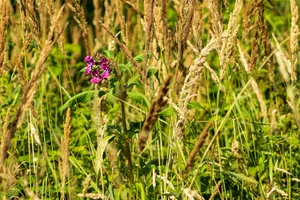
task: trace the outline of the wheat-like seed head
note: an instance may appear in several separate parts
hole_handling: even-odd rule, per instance
[[[297,66],[299,54],[298,50],[297,52],[298,46],[298,36],[299,32],[298,21],[299,16],[298,7],[295,0],[290,0],[291,9],[292,15],[290,37],[290,43],[292,56],[291,63],[292,66],[290,67],[292,68],[291,77],[292,81],[296,81],[297,77],[296,70],[297,72]]]

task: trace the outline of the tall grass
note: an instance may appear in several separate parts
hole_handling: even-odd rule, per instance
[[[152,0],[138,1],[117,0],[19,1],[2,0],[0,4],[0,120],[1,134],[0,175],[0,196],[4,199],[219,199],[299,199],[300,159],[299,149],[300,145],[299,86],[299,10],[297,1],[249,0],[224,1],[210,0],[201,1],[191,0]],[[88,54],[96,59],[106,57],[112,70],[108,79],[93,85],[85,73],[84,59]]]

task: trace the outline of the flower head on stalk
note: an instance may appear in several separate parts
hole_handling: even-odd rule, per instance
[[[91,74],[92,76],[91,80],[90,80],[93,84],[97,84],[102,81],[100,80],[106,79],[109,77],[111,70],[111,69],[109,66],[109,60],[103,56],[101,57],[99,62],[96,60],[91,56],[86,56],[84,60],[85,64],[86,62],[85,74]]]

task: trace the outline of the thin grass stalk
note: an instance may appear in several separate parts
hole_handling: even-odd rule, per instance
[[[239,54],[240,52],[240,58],[242,63],[244,67],[246,72],[248,73],[250,77],[252,77],[251,81],[250,83],[252,88],[255,93],[258,100],[260,104],[261,112],[266,122],[268,122],[269,121],[268,116],[266,103],[265,103],[262,92],[260,90],[258,85],[256,81],[251,75],[252,69],[249,65],[246,59],[243,51],[240,45],[238,43]]]
[[[136,6],[131,2],[128,0],[121,0],[121,1],[131,7],[131,9],[137,13],[142,17],[144,17],[144,12],[142,11]]]
[[[97,147],[95,162],[95,170],[97,175],[98,175],[100,170],[100,176],[102,187],[102,191],[103,195],[105,193],[104,189],[105,186],[103,174],[103,156],[104,150],[102,149],[107,147],[106,146],[103,142],[104,136],[105,138],[105,133],[107,126],[108,121],[107,119],[107,115],[102,113],[102,102],[105,96],[102,96],[100,99],[98,96],[98,91],[96,87],[95,89],[94,108],[95,113],[93,117],[93,121],[94,121],[96,127]]]
[[[138,145],[140,150],[143,150],[145,145],[145,143],[149,136],[150,132],[151,132],[154,125],[158,118],[158,114],[166,104],[167,102],[167,100],[163,98],[167,95],[167,94],[171,80],[171,76],[169,75],[168,75],[164,82],[164,83],[161,87],[159,92],[156,98],[152,101],[149,111],[148,115],[143,125],[141,132],[139,133],[138,140]]]
[[[181,1],[180,8],[180,20],[178,26],[178,36],[177,40],[178,40],[177,62],[178,69],[182,72],[183,76],[187,75],[186,74],[186,69],[183,64],[183,54],[186,47],[186,44],[189,33],[192,26],[193,19],[194,15],[195,0],[190,0],[186,1]]]
[[[17,111],[9,131],[7,137],[5,141],[3,141],[3,146],[1,154],[0,162],[0,166],[3,166],[4,162],[7,157],[8,153],[7,152],[11,142],[11,140],[14,136],[14,134],[19,126],[23,123],[23,118],[28,107],[32,102],[35,93],[38,86],[39,80],[43,73],[46,69],[47,67],[44,66],[45,63],[47,58],[51,52],[56,42],[65,29],[66,26],[60,29],[60,31],[54,35],[54,28],[60,17],[64,6],[63,6],[58,13],[52,22],[52,26],[51,26],[45,46],[42,50],[40,57],[37,62],[35,68],[31,74],[31,78],[24,91],[23,97],[20,105]]]
[[[287,86],[286,93],[287,91],[288,102],[287,100],[288,104],[289,105],[293,112],[295,121],[298,128],[299,130],[300,128],[300,119],[299,110],[297,104],[296,105],[297,100],[295,96],[295,91],[293,86],[291,83],[293,80],[291,76],[292,72],[291,67],[291,62],[287,58],[282,51],[278,42],[275,36],[273,34],[273,37],[276,43],[277,49],[275,52],[275,57],[279,66],[279,71],[283,78]]]
[[[61,161],[59,169],[60,170],[61,184],[61,199],[65,199],[65,190],[66,180],[68,176],[69,170],[69,146],[70,140],[71,122],[71,116],[70,118],[71,113],[70,108],[68,108],[66,114],[66,121],[64,127],[64,137],[61,142]]]
[[[94,11],[95,17],[99,19],[101,18],[102,8],[101,3],[102,5],[102,1],[98,0],[93,0],[94,9],[95,9]],[[95,32],[97,40],[99,41],[101,37],[101,31],[100,26],[97,26],[97,22],[94,18],[93,22],[96,31]]]
[[[297,52],[298,46],[298,32],[299,34],[298,20],[299,16],[298,7],[295,0],[290,0],[291,11],[292,15],[291,24],[290,37],[291,55],[292,58],[291,59],[292,70],[291,77],[292,81],[296,81],[297,79],[297,64],[299,57],[298,50]]]
[[[206,46],[206,47],[202,49],[199,56],[194,61],[194,65],[190,66],[189,71],[186,77],[185,78],[184,83],[181,89],[179,100],[179,108],[177,109],[178,115],[178,122],[177,120],[175,131],[177,136],[180,141],[183,139],[184,133],[184,129],[186,121],[187,108],[188,104],[195,95],[195,91],[199,86],[199,80],[202,70],[204,67],[204,63],[206,62],[206,58],[212,50],[216,48],[217,47],[217,43],[215,38],[212,38]]]
[[[220,45],[220,40],[224,40],[221,42],[222,44],[220,49],[218,49],[218,50],[220,58],[220,64],[221,68],[220,75],[220,81],[224,78],[226,70],[228,63],[232,60],[235,48],[239,27],[238,17],[242,9],[243,5],[243,1],[239,0],[237,0],[235,3],[234,9],[230,16],[228,24],[228,28],[222,34],[220,39],[220,37],[216,37],[218,41],[219,46]]]
[[[215,187],[215,190],[214,188],[213,192],[210,197],[209,200],[213,200],[215,196],[219,193],[220,193],[219,189],[221,185],[222,181],[223,180],[220,180]]]
[[[89,35],[89,31],[88,24],[85,18],[85,13],[83,8],[78,0],[73,0],[74,7],[70,4],[68,4],[69,8],[75,13],[78,15],[79,19],[75,16],[74,17],[75,20],[78,24],[82,30],[82,36],[84,44],[84,45],[86,51],[86,55],[91,55],[92,51],[92,48],[90,42]]]
[[[2,75],[4,59],[5,51],[4,52],[5,46],[6,37],[7,19],[7,0],[2,0],[0,4],[0,76]]]
[[[120,97],[121,101],[120,100],[121,105],[122,119],[122,123],[123,127],[126,137],[129,137],[129,134],[127,128],[126,115],[125,106],[124,102],[126,98],[126,92],[124,87],[121,83],[120,85],[121,95]],[[133,176],[132,172],[133,172],[132,162],[130,146],[129,141],[130,141],[129,138],[125,142],[124,152],[128,162],[128,176],[130,181],[133,182]]]
[[[6,115],[4,123],[2,130],[1,143],[1,152],[3,152],[4,151],[5,145],[4,143],[6,140],[8,132],[9,121],[10,117],[10,108],[9,108],[6,113]],[[1,162],[0,169],[3,169],[4,166]]]
[[[142,77],[145,82],[144,76],[145,77],[146,77],[147,69],[147,56],[150,50],[151,43],[153,30],[154,14],[154,4],[155,0],[144,0],[144,11],[145,15],[144,16],[144,20],[146,32],[146,42],[144,52],[143,70],[142,74],[144,75]]]
[[[213,124],[213,122],[209,122],[203,130],[199,136],[196,142],[192,151],[189,155],[187,161],[185,169],[183,172],[183,177],[186,177],[189,173],[192,168],[195,161],[195,159],[197,155],[198,154],[200,149],[204,143],[207,136],[208,136],[208,132],[210,128]]]

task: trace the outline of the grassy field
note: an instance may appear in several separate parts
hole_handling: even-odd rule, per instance
[[[170,199],[230,200],[235,199],[300,199],[300,109],[299,30],[299,0],[287,0],[131,0],[72,0],[58,1],[46,0],[1,0],[0,5],[0,123],[1,140],[0,161],[0,195],[1,199]]]

